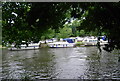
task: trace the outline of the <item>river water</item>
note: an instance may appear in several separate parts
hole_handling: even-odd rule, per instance
[[[119,55],[118,51],[114,51],[111,53],[105,52],[107,51],[102,50],[101,54],[97,48],[98,47],[78,47],[74,48],[42,48],[38,50],[32,50],[14,51],[8,51],[7,49],[3,49],[2,52],[2,74],[1,78],[6,79],[23,79],[27,77],[30,79],[81,79],[79,78],[88,79],[94,79],[111,78],[120,79],[120,53]]]

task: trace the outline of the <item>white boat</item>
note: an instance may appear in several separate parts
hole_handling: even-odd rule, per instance
[[[15,51],[20,50],[30,50],[35,49],[33,50],[38,49],[39,49],[40,42],[36,43],[32,43],[28,44],[28,47],[26,44],[22,44],[21,43],[20,48],[16,48],[14,44],[13,44],[10,46],[12,47],[7,49],[13,51],[17,50]]]
[[[55,42],[53,43],[48,43],[48,46],[52,48],[63,48],[70,47],[74,47],[75,43],[62,42]]]
[[[100,45],[103,45],[108,44],[108,40],[103,41],[105,40],[100,39]]]
[[[67,39],[63,39],[63,41],[56,42],[50,43],[48,43],[48,46],[51,48],[60,48],[73,47],[75,46],[75,44],[73,40],[74,39],[65,38]]]
[[[85,38],[83,41],[84,45],[87,46],[93,46],[97,45],[97,40],[98,42],[97,38]]]
[[[84,39],[83,42],[85,46],[96,46],[98,41],[98,40],[97,36],[96,38],[94,37],[88,37]],[[108,43],[108,41],[106,40],[100,39],[100,45],[103,45]]]

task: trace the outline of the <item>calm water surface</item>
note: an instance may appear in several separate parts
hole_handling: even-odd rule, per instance
[[[111,53],[109,53],[103,50],[102,51],[100,54],[98,50],[96,47],[78,47],[76,48],[44,48],[37,50],[32,50],[14,51],[9,51],[5,49],[3,49],[2,54],[2,78],[7,79],[21,79],[27,77],[28,77],[31,79],[47,79],[51,78],[56,79],[77,79],[81,78],[90,79],[112,78],[116,78],[120,79],[120,64],[119,60],[120,58],[120,54],[118,54],[118,51],[114,51]]]

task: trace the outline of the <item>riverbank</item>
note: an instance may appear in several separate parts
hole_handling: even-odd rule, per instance
[[[0,50],[1,48],[5,48],[7,47],[2,47],[2,45],[0,45]]]

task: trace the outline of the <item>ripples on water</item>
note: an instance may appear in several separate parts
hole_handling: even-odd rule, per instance
[[[120,58],[119,54],[115,51],[111,53],[105,52],[107,51],[102,50],[102,53],[99,53],[98,49],[95,47],[78,47],[76,48],[44,48],[37,50],[33,50],[15,51],[9,51],[4,49],[2,55],[2,72],[3,76],[1,76],[5,79],[23,79],[26,77],[28,77],[30,79],[51,79],[49,78],[56,79],[77,79],[81,78],[90,79],[112,78],[119,78],[120,80],[120,62],[118,62],[119,58]]]

